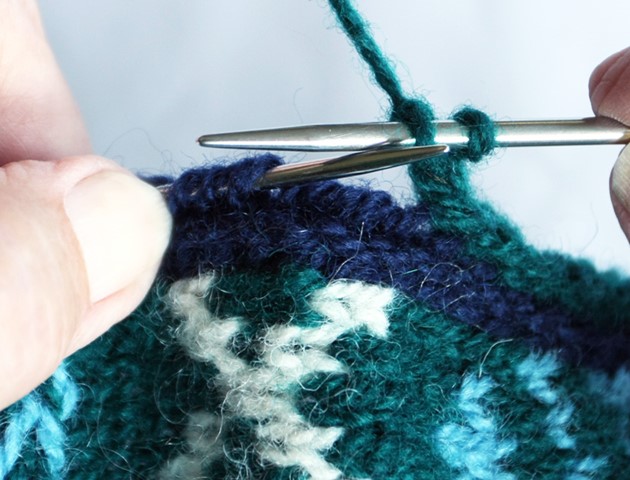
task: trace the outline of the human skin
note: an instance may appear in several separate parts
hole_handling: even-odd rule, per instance
[[[154,278],[170,236],[171,220],[161,195],[110,160],[92,155],[88,134],[78,109],[59,69],[45,37],[36,3],[31,0],[0,0],[0,246],[0,401],[0,409],[21,398],[47,378],[68,355],[89,343],[133,310],[145,296]]]
[[[630,47],[607,58],[592,73],[589,84],[590,96],[593,111],[598,115],[609,117],[630,126]],[[612,204],[622,229],[629,240],[630,238],[630,147],[626,146],[619,155],[610,177],[610,188]]]

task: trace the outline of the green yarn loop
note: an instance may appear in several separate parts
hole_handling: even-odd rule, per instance
[[[429,104],[421,100],[404,98],[397,103],[392,97],[392,111],[390,120],[404,123],[410,131],[415,139],[417,146],[428,145],[435,143],[434,139],[436,131],[433,112]]]
[[[404,123],[416,140],[416,145],[429,145],[434,143],[436,128],[434,123],[435,115],[430,103],[422,97],[411,98],[406,95],[393,66],[389,60],[382,52],[369,31],[369,26],[353,6],[350,0],[330,0],[330,4],[341,26],[362,58],[368,65],[378,86],[389,96],[391,104],[390,120]],[[495,138],[496,129],[494,123],[488,115],[471,107],[464,107],[453,115],[453,119],[468,129],[469,141],[467,147],[455,149],[448,157],[447,162],[466,158],[476,163],[492,151],[496,145]],[[441,181],[445,179],[440,167],[431,175]],[[444,163],[446,158],[441,158],[439,162]],[[430,166],[422,167],[431,170]],[[456,187],[456,182],[450,184]]]
[[[485,113],[472,107],[466,106],[456,112],[451,118],[467,128],[469,140],[467,145],[463,148],[454,150],[453,155],[467,158],[473,162],[477,162],[490,153],[496,146],[496,128],[493,120]]]

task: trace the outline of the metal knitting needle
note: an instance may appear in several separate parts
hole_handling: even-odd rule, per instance
[[[374,149],[329,159],[322,159],[313,161],[281,165],[269,170],[256,182],[255,187],[264,189],[329,179],[334,179],[357,175],[400,166],[425,159],[433,158],[448,152],[450,147],[444,145],[433,145],[427,146],[400,148]],[[156,188],[167,198],[171,188],[171,184],[165,184]]]
[[[197,140],[202,146],[220,148],[280,150],[292,151],[360,151],[343,157],[280,166],[271,170],[256,183],[258,187],[265,188],[354,175],[392,167],[443,154],[451,147],[464,146],[469,142],[467,129],[455,121],[437,121],[435,141],[441,145],[415,146],[415,140],[404,124],[391,122],[324,125],[318,125],[205,135]],[[630,143],[630,127],[604,117],[564,120],[495,121],[497,129],[496,142],[499,147],[580,145],[625,144]]]
[[[198,142],[205,147],[244,149],[256,149],[294,151],[355,151],[384,146],[402,147],[415,145],[415,140],[404,124],[392,122],[347,124],[317,125],[206,135],[199,138]],[[499,121],[495,123],[497,130],[496,142],[499,147],[623,144],[630,143],[630,127],[605,117],[594,117],[585,119],[559,120]],[[462,146],[468,142],[468,135],[465,127],[453,121],[437,121],[435,142],[453,147]]]
[[[291,184],[296,184],[329,179],[335,179],[367,173],[390,168],[438,156],[448,152],[449,147],[445,145],[432,145],[415,147],[378,149],[368,150],[331,159],[323,159],[298,163],[281,165],[270,170],[256,182],[256,187],[261,188],[271,188]]]

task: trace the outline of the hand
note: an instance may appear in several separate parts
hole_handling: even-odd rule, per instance
[[[598,66],[591,76],[589,85],[591,102],[594,112],[598,115],[609,117],[630,126],[630,48],[626,48],[607,59]],[[630,146],[626,146],[620,154],[611,174],[610,187],[612,203],[620,224],[626,236],[630,241]]]
[[[158,192],[112,162],[89,154],[91,150],[85,126],[45,38],[36,3],[32,0],[0,0],[0,246],[0,409],[19,399],[47,378],[65,357],[93,340],[133,310],[144,297],[153,280],[169,238],[171,219]]]

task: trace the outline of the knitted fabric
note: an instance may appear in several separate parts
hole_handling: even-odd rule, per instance
[[[0,414],[0,478],[139,479],[411,479],[626,478],[630,460],[630,282],[613,272],[599,273],[588,262],[530,248],[514,226],[475,195],[467,179],[466,154],[475,158],[492,147],[492,123],[479,111],[464,108],[455,118],[472,129],[469,149],[410,168],[418,199],[413,205],[401,206],[386,192],[331,181],[271,190],[256,190],[255,180],[282,161],[271,154],[187,171],[172,182],[167,200],[174,219],[173,237],[158,280],[142,306],[132,316],[71,358],[40,388]],[[414,126],[419,143],[429,142],[431,110],[426,102],[407,100],[389,66],[399,98],[389,92],[395,116]],[[356,12],[347,2],[330,1],[354,40],[373,54],[375,65],[388,67]],[[401,112],[401,104],[416,112],[414,119]]]

